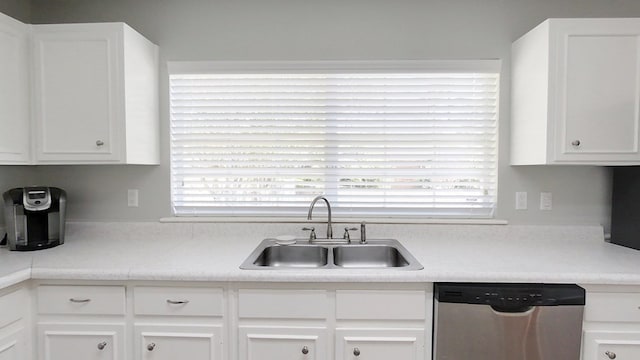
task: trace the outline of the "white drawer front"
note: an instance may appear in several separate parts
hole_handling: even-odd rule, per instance
[[[134,310],[136,315],[166,315],[189,316],[223,316],[223,289],[209,288],[185,287],[153,287],[141,286],[134,288]]]
[[[29,301],[30,301],[28,296],[26,290],[21,289],[7,294],[0,297],[0,318],[0,328],[22,318],[25,314],[25,311],[30,308]]]
[[[327,292],[323,290],[239,290],[239,316],[242,318],[287,318],[310,319],[323,319],[327,317],[329,304]]]
[[[417,290],[410,290],[406,291],[396,290],[336,290],[336,319],[345,319],[362,320],[367,319],[398,320],[425,319],[426,313],[426,296],[425,291]]]
[[[69,286],[43,285],[38,287],[37,291],[38,313],[43,314],[87,314],[110,315],[121,315],[125,313],[125,289],[121,286]]]
[[[585,321],[629,322],[640,322],[640,293],[607,293],[589,292],[586,297],[586,302],[584,316]]]

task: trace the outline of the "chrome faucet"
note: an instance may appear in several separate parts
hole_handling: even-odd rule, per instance
[[[324,200],[326,204],[328,213],[327,230],[327,236],[326,234],[327,239],[331,239],[333,238],[332,227],[332,218],[331,207],[329,201],[323,195],[319,195],[314,198],[311,203],[309,207],[307,220],[312,220],[312,213],[315,205],[318,200]]]

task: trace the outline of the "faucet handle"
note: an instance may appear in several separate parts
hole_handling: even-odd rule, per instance
[[[350,244],[351,241],[349,231],[354,231],[358,229],[355,227],[345,227],[345,231],[343,237],[343,239],[347,240]]]
[[[304,231],[310,231],[309,240],[311,242],[315,240],[316,240],[317,236],[316,238],[315,228],[313,227],[305,227],[301,229]]]

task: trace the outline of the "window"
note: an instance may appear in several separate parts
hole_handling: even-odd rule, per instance
[[[344,62],[308,63],[170,63],[171,186],[173,211],[177,215],[301,216],[314,196],[324,194],[329,198],[335,215],[367,217],[492,217],[496,202],[497,162],[497,130],[499,61],[451,62],[360,63]]]

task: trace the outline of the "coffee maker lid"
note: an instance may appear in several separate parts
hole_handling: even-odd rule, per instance
[[[51,195],[49,187],[25,187],[23,193],[23,205],[25,210],[32,211],[41,211],[49,209],[51,206]]]

